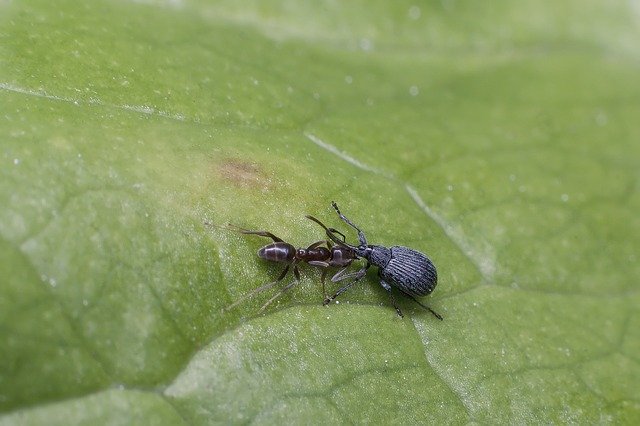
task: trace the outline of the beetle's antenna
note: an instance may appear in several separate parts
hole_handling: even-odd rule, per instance
[[[363,232],[353,223],[341,213],[335,201],[332,201],[332,205],[333,207],[336,211],[339,216],[343,221],[357,230],[359,239],[361,245],[365,246],[368,245],[367,242],[366,238]]]

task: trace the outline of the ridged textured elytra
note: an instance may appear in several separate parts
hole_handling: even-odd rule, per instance
[[[437,284],[437,272],[435,267],[429,258],[421,252],[402,246],[394,246],[390,248],[391,254],[391,258],[390,262],[379,270],[379,276],[384,280],[392,284],[402,291],[412,296],[424,296],[430,294],[435,288]]]

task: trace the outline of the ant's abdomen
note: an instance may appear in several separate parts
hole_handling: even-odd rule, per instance
[[[290,244],[285,242],[277,242],[270,244],[263,247],[258,251],[258,256],[263,259],[270,261],[279,262],[291,262],[294,258],[296,253],[296,249]]]

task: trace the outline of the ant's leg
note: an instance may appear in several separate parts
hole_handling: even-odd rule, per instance
[[[291,265],[287,265],[279,277],[274,281],[266,284],[262,286],[255,289],[238,300],[226,308],[224,310],[229,310],[233,308],[243,301],[254,296],[255,295],[270,288],[274,286],[284,279],[288,272]]]
[[[331,280],[333,282],[337,282],[353,278],[357,281],[366,275],[366,272],[370,266],[368,262],[367,265],[358,271],[346,274],[343,272],[348,268],[346,267],[334,275]]]
[[[403,292],[406,296],[410,298],[419,305],[425,309],[429,311],[437,318],[442,321],[443,319],[443,317],[439,314],[437,313],[429,307],[425,305],[420,302],[413,296],[407,293]]]
[[[321,277],[322,288],[323,296],[323,304],[326,299],[327,301],[327,296],[326,292],[325,281],[327,273],[327,268],[323,269]]]
[[[324,268],[323,269],[321,277],[322,288],[324,301],[328,300],[327,299],[326,289],[325,285],[325,281],[327,273],[327,269],[331,266],[328,262],[320,261],[309,261],[308,264],[312,266]]]
[[[284,293],[290,289],[296,284],[300,282],[300,276],[299,271],[296,264],[295,266],[294,264],[294,270],[293,268],[295,278],[296,279],[283,288],[271,298],[260,308],[259,312],[262,312],[272,303],[279,297]]]
[[[294,275],[297,281],[300,281],[300,275],[299,270],[297,266],[298,265],[294,265],[294,270],[293,268]]]
[[[324,305],[329,304],[330,300],[327,296],[325,288],[325,278],[327,273],[327,269],[323,270],[322,278],[323,294],[324,298],[323,303]],[[336,282],[340,280],[340,277],[345,274],[343,273],[347,270],[348,266],[346,266],[338,271],[331,279],[332,282]]]
[[[332,279],[333,282],[341,281],[347,279],[354,278],[354,280],[345,286],[341,288],[333,295],[324,301],[323,304],[326,305],[328,304],[340,295],[351,287],[363,277],[366,275],[366,271],[371,266],[368,264],[363,268],[355,273],[345,274],[341,275],[337,281],[334,281],[335,275]]]
[[[341,278],[345,275],[345,272],[348,268],[348,266],[345,266],[336,273],[331,279],[332,282],[338,282],[344,279],[345,278]]]
[[[262,312],[272,303],[279,297],[284,293],[293,287],[293,286],[299,282],[298,280],[295,280],[283,288],[270,299],[260,308],[259,312]]]
[[[325,280],[327,272],[327,268],[330,267],[330,264],[326,262],[322,261],[309,261],[308,264],[312,266],[323,268],[321,279],[324,299],[325,300],[327,299],[325,287]]]
[[[266,231],[255,231],[249,230],[236,226],[237,225],[228,224],[229,227],[234,229],[244,234],[248,234],[261,236],[270,238],[275,242],[283,242],[283,240],[271,233]]]
[[[387,283],[383,280],[381,280],[380,283],[383,288],[387,291],[393,305],[398,315],[402,318],[404,317],[403,313],[401,311],[398,306],[392,293],[392,287]]]
[[[341,213],[336,203],[332,201],[332,205],[341,219],[342,220],[346,223],[352,227],[357,230],[359,238],[360,244],[366,246],[367,244],[366,238],[363,232],[353,223]]]

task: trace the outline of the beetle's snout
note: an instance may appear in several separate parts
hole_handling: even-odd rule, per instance
[[[371,252],[372,251],[370,247],[361,245],[359,246],[354,248],[354,251],[357,256],[362,258],[369,259]]]

